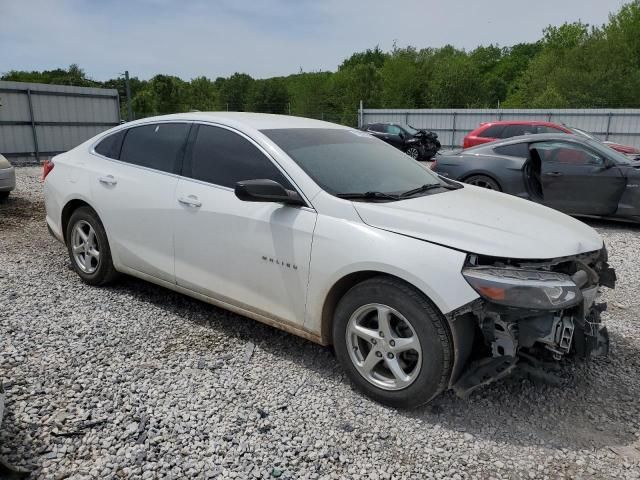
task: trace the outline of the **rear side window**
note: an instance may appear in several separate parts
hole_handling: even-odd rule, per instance
[[[528,143],[516,143],[518,144],[513,144],[501,146],[494,148],[494,152],[500,155],[512,156],[515,157],[527,158],[529,155],[529,147]]]
[[[269,179],[277,182],[288,189],[294,189],[290,183],[272,162],[259,149],[246,139],[227,129],[212,126],[200,125],[192,149],[190,158],[185,165],[185,175],[198,180],[231,188],[239,181],[257,179]]]
[[[493,125],[478,134],[479,137],[486,138],[502,138],[502,133],[504,129],[504,125]]]
[[[186,140],[190,125],[186,123],[161,123],[134,127],[128,130],[121,149],[120,160],[132,164],[171,173],[177,173],[178,165]]]
[[[382,125],[378,124],[373,124],[368,126],[368,130],[375,132],[382,132],[384,131],[384,127]]]
[[[538,127],[530,125],[507,125],[504,130],[502,134],[502,138],[509,138],[511,137],[538,133]]]
[[[99,154],[112,159],[119,159],[122,142],[125,135],[126,130],[121,130],[106,137],[95,147],[95,151]]]

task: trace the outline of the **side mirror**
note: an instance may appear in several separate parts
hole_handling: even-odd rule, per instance
[[[398,135],[400,138],[400,139],[404,140],[405,136],[401,131]]]
[[[236,197],[243,201],[256,202],[263,202],[282,203],[290,205],[304,205],[304,202],[298,193],[294,191],[285,189],[282,185],[275,181],[267,179],[256,179],[237,182],[234,190]]]

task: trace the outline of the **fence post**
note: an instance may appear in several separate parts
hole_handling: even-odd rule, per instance
[[[364,101],[360,100],[359,107],[358,126],[358,128],[363,128],[364,124],[363,102]]]
[[[31,89],[27,88],[28,105],[29,109],[30,119],[31,126],[35,152],[35,157],[39,164],[40,161],[39,152],[38,139],[33,110],[32,98]]]
[[[606,135],[605,140],[609,141],[610,131],[611,121],[613,114],[611,111],[608,114],[608,118],[606,131]]]
[[[456,120],[457,112],[455,111],[453,112],[452,123],[452,132],[451,147],[453,147],[457,144],[455,144],[456,124]]]

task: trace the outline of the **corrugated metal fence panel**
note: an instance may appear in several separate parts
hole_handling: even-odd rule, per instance
[[[502,120],[550,121],[555,123],[569,125],[586,131],[603,139],[630,145],[640,146],[640,109],[413,109],[409,110],[397,109],[364,109],[362,113],[362,124],[382,122],[406,123],[416,128],[423,128],[437,133],[443,146],[452,147],[461,146],[465,135],[476,128],[483,122]]]
[[[51,154],[68,150],[101,132],[120,123],[118,90],[18,82],[0,81],[0,152],[9,157],[14,163],[41,160]],[[34,132],[37,139],[37,148],[34,136]]]

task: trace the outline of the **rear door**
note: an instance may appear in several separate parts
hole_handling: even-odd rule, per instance
[[[98,145],[95,153],[104,157],[91,162],[91,185],[92,195],[108,235],[111,249],[118,263],[139,272],[170,282],[175,282],[173,259],[173,237],[172,224],[175,211],[174,193],[178,182],[177,172],[183,155],[190,123],[155,123],[127,129],[120,148],[102,148]]]
[[[611,215],[615,213],[618,207],[618,202],[626,186],[626,179],[616,166],[610,167],[606,160],[602,155],[579,143],[559,141],[537,142],[532,145],[540,157],[541,163],[540,179],[544,204],[567,213],[576,214],[599,215]]]

